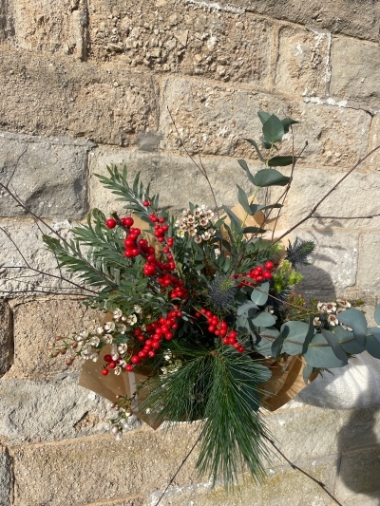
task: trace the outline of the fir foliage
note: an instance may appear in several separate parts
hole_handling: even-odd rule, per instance
[[[311,241],[303,241],[296,238],[293,246],[289,240],[289,246],[286,251],[286,257],[292,264],[295,268],[297,264],[302,265],[308,265],[307,260],[310,254],[314,251],[315,247],[315,243]]]

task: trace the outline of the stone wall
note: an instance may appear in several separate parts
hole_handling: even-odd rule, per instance
[[[338,0],[331,2],[288,0],[145,0],[59,0],[0,0],[0,178],[35,212],[63,234],[94,205],[108,212],[116,205],[94,177],[112,163],[128,166],[132,177],[138,170],[176,211],[190,200],[201,203],[211,202],[208,187],[184,151],[178,132],[188,151],[205,164],[219,202],[236,204],[235,183],[250,189],[235,159],[245,157],[253,170],[260,168],[258,158],[243,138],[257,136],[261,127],[256,113],[260,109],[301,120],[294,130],[296,153],[308,140],[308,146],[298,165],[286,209],[287,222],[292,226],[360,158],[380,142],[380,51],[379,47],[380,3],[369,0]],[[42,231],[5,192],[0,192],[1,275],[0,338],[0,506],[154,506],[187,450],[191,447],[196,427],[179,425],[171,434],[134,423],[120,444],[106,434],[102,421],[107,415],[108,404],[77,385],[78,369],[66,367],[64,359],[52,363],[45,348],[55,335],[95,324],[98,315],[84,308],[78,295],[61,295],[65,288],[55,277],[43,277],[34,270],[20,280],[15,267],[24,265],[56,275],[54,259],[47,254],[41,242]],[[380,425],[376,401],[360,409],[338,410],[314,405],[307,396],[268,417],[268,423],[285,454],[326,484],[344,505],[363,506],[379,505]],[[296,235],[314,239],[318,245],[304,290],[312,294],[315,282],[330,294],[365,298],[374,304],[380,292],[379,153],[367,158],[319,210],[320,218],[306,221]],[[192,471],[196,452],[178,475],[160,505],[179,505],[332,506],[333,500],[313,483],[276,456],[268,465],[268,478],[261,488],[247,479],[234,495],[226,496],[222,488],[213,489]],[[290,137],[282,149],[293,150]]]

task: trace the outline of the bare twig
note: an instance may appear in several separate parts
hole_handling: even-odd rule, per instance
[[[196,446],[199,442],[202,436],[202,432],[201,432],[193,445],[182,461],[175,473],[169,481],[165,489],[159,498],[155,506],[158,506],[166,493],[168,489],[173,482],[180,471],[194,450]]]
[[[219,214],[218,205],[216,198],[215,193],[208,176],[206,168],[203,166],[202,162],[198,163],[188,150],[181,136],[173,116],[168,106],[167,109],[175,129],[182,148],[184,149],[187,155],[196,167],[197,169],[202,175],[206,180],[209,186],[214,202],[216,211],[218,215],[218,218],[220,218]]]
[[[262,436],[273,446],[273,447],[291,467],[296,470],[299,471],[323,489],[323,490],[334,502],[340,506],[344,506],[326,489],[326,485],[322,482],[318,480],[302,469],[290,461],[278,447],[274,442],[272,439],[265,435]]]
[[[9,186],[18,167],[19,162],[23,155],[27,152],[27,148],[25,148],[22,152],[17,159],[13,170],[9,178],[6,186]]]
[[[297,228],[306,221],[311,218],[317,209],[336,189],[358,166],[375,152],[380,149],[380,145],[373,149],[362,158],[360,158],[356,164],[341,178],[339,180],[320,200],[316,203],[308,214],[302,219],[293,226],[291,227],[277,239],[274,243],[276,243],[280,241],[287,235]]]
[[[315,216],[311,216],[310,219],[328,219],[345,220],[364,219],[372,219],[380,216],[380,213],[375,214],[360,216],[345,217],[339,216],[321,216],[319,215]]]

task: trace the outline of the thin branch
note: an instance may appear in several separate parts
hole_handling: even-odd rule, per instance
[[[180,134],[177,126],[173,116],[168,106],[167,109],[175,129],[182,148],[184,149],[187,155],[196,167],[197,169],[202,175],[206,180],[209,186],[214,202],[216,211],[218,215],[218,218],[220,218],[219,213],[219,208],[214,191],[208,176],[206,168],[202,164],[201,162],[198,164],[185,145],[183,140]]]
[[[190,456],[201,439],[202,435],[202,432],[201,432],[193,445],[183,460],[175,473],[169,481],[165,489],[158,500],[155,506],[158,506],[166,493],[168,489],[173,482],[180,471]]]
[[[19,156],[20,157],[18,157],[13,170],[8,180],[7,185],[8,186],[9,186],[17,169],[19,162],[23,155],[27,152],[27,148],[25,148]]]
[[[274,244],[282,240],[286,236],[301,225],[301,224],[310,219],[317,209],[337,188],[341,184],[358,166],[375,152],[380,149],[380,145],[373,149],[362,158],[359,158],[358,162],[341,178],[339,180],[313,207],[306,217],[302,219],[297,223],[280,236],[274,243]]]
[[[338,501],[326,488],[326,485],[322,482],[318,480],[302,469],[290,461],[278,447],[274,442],[274,441],[264,434],[263,436],[273,447],[291,467],[296,470],[302,473],[303,474],[315,483],[322,488],[325,493],[339,506],[343,506],[343,504]]]
[[[334,216],[321,216],[319,215],[315,216],[311,216],[310,219],[330,219],[345,220],[364,219],[372,219],[380,216],[380,213],[376,213],[378,214],[374,214],[365,216],[354,216],[350,217]]]

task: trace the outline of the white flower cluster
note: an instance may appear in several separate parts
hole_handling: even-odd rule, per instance
[[[119,412],[117,418],[109,419],[109,423],[106,428],[108,430],[114,435],[116,441],[121,441],[123,433],[132,429],[136,426],[137,419],[130,410],[126,410],[117,406],[117,411]]]
[[[165,375],[176,372],[182,365],[182,361],[178,359],[175,359],[175,358],[172,353],[171,350],[167,350],[164,356],[165,361],[168,362],[166,366],[160,368],[161,371],[163,375]]]
[[[114,370],[114,374],[120,374],[123,366],[125,366],[127,362],[123,360],[128,351],[128,347],[127,343],[121,343],[118,347],[115,343],[116,338],[115,334],[120,335],[124,335],[129,327],[134,326],[138,320],[138,316],[142,311],[141,306],[135,305],[134,308],[135,313],[125,316],[120,309],[114,310],[113,316],[113,320],[107,322],[102,326],[97,327],[94,333],[84,331],[79,334],[72,336],[77,344],[76,351],[83,359],[97,361],[100,350],[99,344],[103,343],[112,345],[111,356],[114,361],[121,359],[118,365]]]
[[[339,325],[340,323],[336,315],[342,312],[351,307],[351,303],[346,300],[339,299],[335,302],[320,302],[316,305],[320,315],[327,315],[323,317],[318,317],[314,318],[313,323],[314,327],[320,327],[322,324],[322,320],[327,321],[331,326],[335,326]],[[341,324],[345,328],[350,330],[346,325]]]
[[[177,236],[184,237],[186,231],[194,240],[198,244],[204,241],[208,241],[214,236],[216,231],[213,227],[212,219],[214,214],[211,210],[207,210],[206,205],[196,206],[193,211],[189,209],[183,211],[183,218],[176,221],[175,225],[177,228]]]

